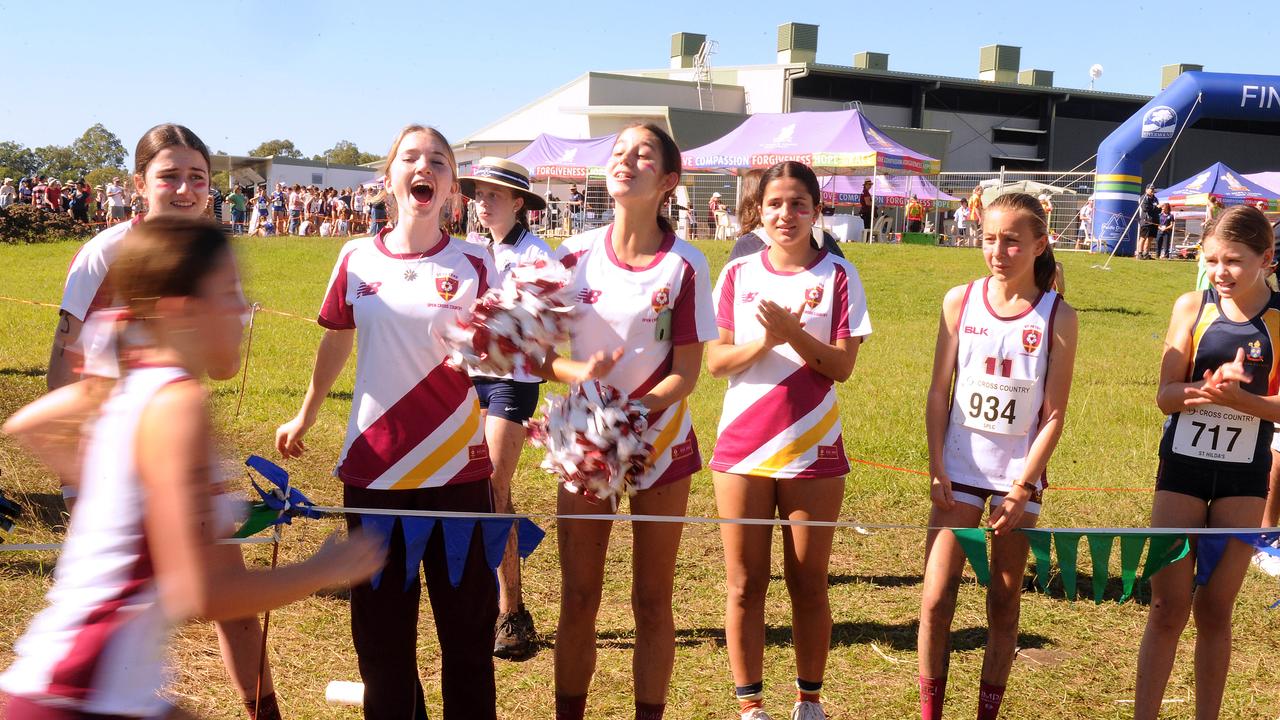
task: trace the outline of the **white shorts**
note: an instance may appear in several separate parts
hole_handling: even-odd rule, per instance
[[[1273,436],[1271,447],[1272,451],[1280,452],[1280,424],[1276,424],[1276,431]]]

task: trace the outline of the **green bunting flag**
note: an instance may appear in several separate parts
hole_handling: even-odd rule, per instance
[[[1161,569],[1184,558],[1191,548],[1186,534],[1158,530],[1140,531],[1113,529],[1052,530],[1027,528],[1019,531],[1027,535],[1031,551],[1036,563],[1036,584],[1043,591],[1047,591],[1052,558],[1055,551],[1067,599],[1074,600],[1077,596],[1077,562],[1080,537],[1087,538],[1092,564],[1092,589],[1095,602],[1102,603],[1109,574],[1109,565],[1115,538],[1120,540],[1122,594],[1118,602],[1123,602],[1132,597],[1138,579],[1145,581]],[[984,528],[960,528],[953,531],[980,584],[987,585],[991,575],[987,542],[988,530]],[[1137,572],[1141,564],[1141,575]]]

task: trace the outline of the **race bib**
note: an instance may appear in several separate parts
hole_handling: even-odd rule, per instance
[[[1006,435],[1021,436],[1028,434],[1038,409],[1033,406],[1035,381],[985,375],[967,374],[958,381],[955,397],[955,409],[962,414],[964,426],[972,429]]]
[[[1209,404],[1186,409],[1180,413],[1172,444],[1172,452],[1188,457],[1234,463],[1251,463],[1254,458],[1261,421],[1256,417],[1222,406]]]

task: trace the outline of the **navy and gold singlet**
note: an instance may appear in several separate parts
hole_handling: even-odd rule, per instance
[[[1192,330],[1191,362],[1185,382],[1197,382],[1204,374],[1234,360],[1239,349],[1243,349],[1245,370],[1252,376],[1241,388],[1260,396],[1275,395],[1280,387],[1280,364],[1277,360],[1277,350],[1280,346],[1280,293],[1273,292],[1261,312],[1246,321],[1236,322],[1226,317],[1220,307],[1217,289],[1204,290],[1201,306]],[[1268,471],[1271,463],[1270,446],[1274,431],[1274,424],[1220,405],[1201,405],[1169,416],[1165,423],[1160,449],[1161,458],[1226,465],[1233,468]]]

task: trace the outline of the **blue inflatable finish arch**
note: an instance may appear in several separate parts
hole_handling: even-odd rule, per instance
[[[1280,76],[1213,73],[1194,71],[1183,74],[1106,138],[1099,147],[1095,180],[1094,236],[1104,243],[1109,251],[1128,256],[1133,254],[1138,228],[1134,220],[1143,186],[1142,167],[1144,161],[1160,152],[1166,152],[1181,131],[1201,118],[1260,120],[1280,120]]]

